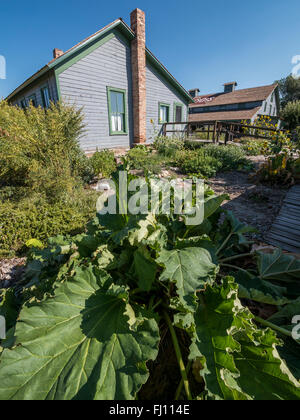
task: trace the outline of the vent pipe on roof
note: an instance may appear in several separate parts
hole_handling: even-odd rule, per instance
[[[194,98],[198,96],[199,96],[200,90],[201,89],[195,88],[197,89],[193,89],[189,90],[189,92],[192,98]]]
[[[57,48],[56,47],[53,51],[53,58],[56,59],[63,55],[64,53],[65,52]]]
[[[237,82],[228,82],[230,83],[225,83],[224,86],[224,93],[228,93],[233,92],[235,91],[235,87],[238,86]]]

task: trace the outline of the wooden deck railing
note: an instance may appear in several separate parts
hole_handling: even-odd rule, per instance
[[[165,137],[169,134],[177,134],[183,137],[188,138],[194,137],[196,140],[197,134],[206,134],[206,139],[200,139],[215,143],[219,143],[222,137],[225,144],[229,141],[232,141],[236,138],[248,137],[262,139],[270,139],[270,135],[266,133],[273,133],[279,130],[278,129],[250,125],[234,122],[210,121],[200,122],[172,122],[163,124],[162,133]],[[284,130],[280,130],[280,131],[284,132]]]

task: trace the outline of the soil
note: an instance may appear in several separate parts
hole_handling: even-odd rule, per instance
[[[209,180],[209,184],[214,191],[218,194],[227,193],[230,197],[230,201],[225,202],[223,205],[224,208],[233,212],[238,219],[242,222],[257,228],[260,232],[255,234],[253,239],[264,242],[266,236],[280,211],[282,204],[287,192],[286,188],[275,187],[263,185],[255,185],[251,179],[251,174],[237,171],[220,173],[216,177]],[[263,156],[250,158],[257,168],[265,159]]]
[[[181,381],[181,376],[170,333],[167,328],[167,326],[163,324],[160,329],[161,333],[161,339],[158,357],[154,362],[150,362],[147,364],[150,372],[150,375],[148,380],[139,393],[139,400],[150,401],[173,401],[178,387]],[[176,334],[180,345],[185,366],[188,364],[188,359],[189,349],[191,342],[187,333],[180,329],[176,329]],[[188,377],[192,393],[195,395],[199,395],[202,390],[202,385],[197,382],[192,369],[191,368]],[[185,399],[186,397],[184,387],[179,398]]]

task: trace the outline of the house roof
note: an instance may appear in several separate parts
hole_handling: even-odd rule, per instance
[[[119,18],[74,46],[57,58],[52,60],[24,82],[11,93],[6,99],[9,100],[13,98],[17,94],[28,86],[37,79],[44,75],[49,71],[56,68],[59,65],[75,55],[102,36],[106,33],[115,29],[119,30],[126,38],[130,40],[134,39],[135,35],[129,26],[120,18]],[[193,98],[190,95],[168,70],[163,65],[147,47],[146,50],[146,56],[148,60],[160,73],[164,75],[171,85],[177,89],[186,100],[189,103],[193,102]]]
[[[237,90],[233,92],[225,93],[224,92],[220,93],[211,94],[198,96],[199,97],[194,98],[194,103],[189,106],[192,107],[201,107],[233,104],[250,102],[263,101],[267,99],[273,91],[277,88],[278,84],[273,84],[259,87]]]
[[[206,121],[204,122],[213,121],[225,121],[244,120],[248,120],[253,118],[260,109],[260,107],[256,107],[250,110],[246,110],[217,112],[197,113],[189,115],[189,122],[199,122]]]

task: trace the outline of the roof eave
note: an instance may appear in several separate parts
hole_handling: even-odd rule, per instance
[[[46,65],[36,73],[24,82],[18,87],[9,95],[4,99],[8,101],[10,100],[25,88],[40,77],[47,73],[50,69],[48,65]]]
[[[84,48],[90,43],[101,37],[110,31],[117,28],[124,35],[130,40],[135,39],[135,34],[127,24],[120,18],[114,22],[98,32],[93,36],[89,38],[85,41],[72,48],[63,55],[49,63],[28,79],[8,96],[5,100],[11,100],[16,95],[40,77],[47,73],[51,69],[55,69],[72,56]],[[184,88],[172,75],[154,55],[147,47],[146,50],[146,56],[162,73],[171,84],[171,85],[177,89],[189,104],[195,102],[190,95]]]
[[[54,60],[46,65],[41,69],[29,78],[18,87],[9,95],[6,98],[6,100],[10,100],[20,92],[40,77],[47,73],[50,70],[54,68],[67,59],[72,55],[77,52],[82,48],[84,48],[87,44],[104,35],[109,31],[119,26],[119,28],[123,34],[129,38],[129,39],[133,39],[135,35],[129,27],[120,19],[116,20],[116,21],[109,25],[104,29],[88,39],[86,42],[81,43],[76,47],[71,49],[60,57]]]
[[[84,42],[73,48],[54,61],[49,64],[49,69],[54,68],[58,66],[63,62],[66,60],[75,53],[76,53],[82,49],[88,44],[103,36],[104,35],[114,29],[117,28],[126,36],[130,39],[134,39],[135,35],[134,34],[128,26],[120,19],[117,20],[110,25],[109,25],[104,29],[88,39]]]

